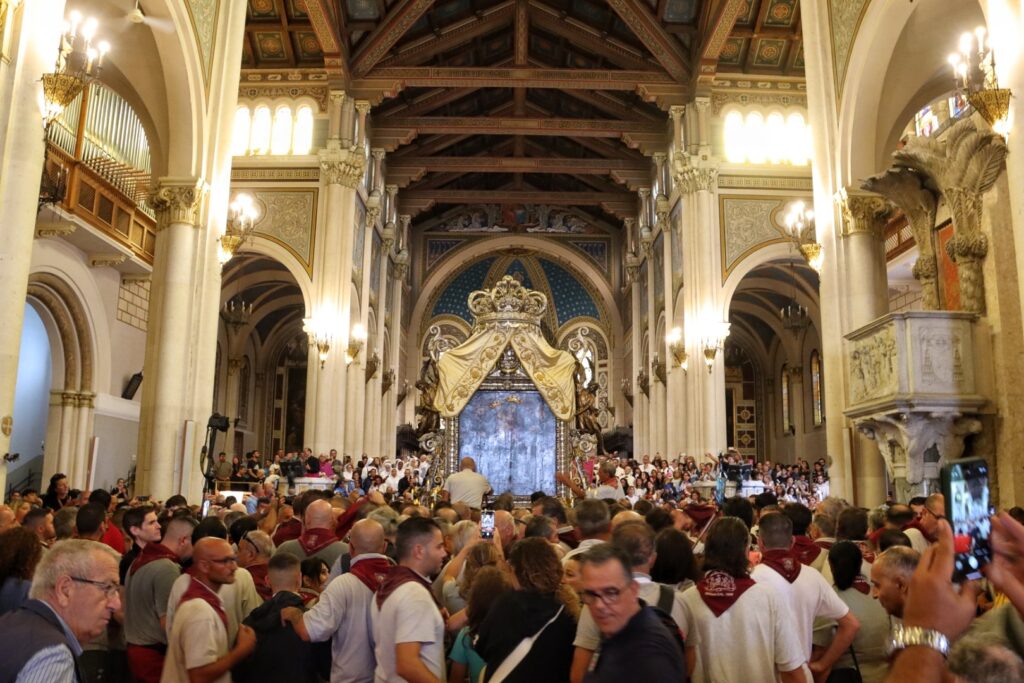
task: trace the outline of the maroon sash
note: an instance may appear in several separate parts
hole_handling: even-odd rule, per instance
[[[858,575],[854,582],[852,586],[854,588],[863,594],[867,595],[870,594],[870,585],[863,575]]]
[[[823,547],[817,544],[807,536],[798,535],[794,537],[792,549],[793,554],[802,564],[811,565],[823,551]]]
[[[745,592],[754,585],[755,581],[748,576],[735,577],[728,573],[721,571],[710,571],[701,581],[697,582],[697,589],[703,601],[713,613],[717,617],[729,609],[739,598]]]
[[[270,600],[274,594],[271,586],[270,586],[268,573],[269,567],[267,563],[262,563],[245,567],[252,577],[257,592],[263,600]]]
[[[384,578],[377,590],[376,601],[378,609],[382,607],[387,598],[401,586],[410,582],[416,582],[423,586],[433,598],[433,591],[430,583],[411,568],[399,565],[391,568],[387,575]]]
[[[308,556],[312,556],[319,551],[338,541],[338,539],[333,530],[324,528],[315,528],[305,530],[298,538],[298,542]]]
[[[188,588],[177,605],[179,609],[186,602],[193,599],[198,599],[207,602],[213,609],[221,620],[227,632],[228,628],[228,618],[219,598],[211,589],[193,576],[192,575]]]
[[[163,559],[168,559],[179,565],[179,559],[176,553],[159,543],[148,543],[141,551],[132,564],[129,570],[129,575],[133,575],[140,569],[149,563]]]
[[[781,575],[787,582],[792,584],[800,574],[802,564],[791,551],[783,549],[772,549],[770,550],[765,550],[762,555],[761,563],[771,568]]]
[[[356,556],[352,561],[350,572],[366,585],[372,593],[378,591],[393,565],[387,557],[365,557]]]

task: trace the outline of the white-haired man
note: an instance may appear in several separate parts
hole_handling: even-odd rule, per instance
[[[120,608],[118,556],[111,548],[98,542],[83,540],[67,540],[55,544],[44,556],[37,568],[30,592],[30,600],[20,608],[0,617],[0,642],[5,643],[0,655],[0,680],[28,683],[69,683],[84,681],[77,663],[82,651],[81,644],[90,641],[104,632],[114,612]]]

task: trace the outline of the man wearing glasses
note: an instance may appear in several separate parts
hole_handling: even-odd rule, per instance
[[[82,651],[81,644],[94,639],[105,630],[112,614],[120,608],[117,554],[104,544],[85,540],[68,540],[56,544],[44,556],[37,568],[30,592],[30,600],[22,607],[0,618],[0,642],[5,643],[0,655],[0,681],[16,680],[26,683],[81,683],[83,679],[77,662]]]
[[[609,543],[602,543],[578,556],[582,572],[582,597],[601,633],[602,640],[592,659],[584,679],[585,683],[610,683],[614,681],[635,680],[685,681],[687,677],[683,653],[671,634],[652,609],[639,599],[640,586],[633,577],[628,555],[621,549]]]
[[[228,615],[218,593],[221,587],[234,582],[238,559],[227,540],[206,536],[195,544],[192,557],[191,582],[176,609],[171,630],[161,683],[190,683],[193,679],[214,683],[231,683],[230,669],[249,655],[256,647],[256,635],[250,627],[241,624],[234,647],[228,644]]]

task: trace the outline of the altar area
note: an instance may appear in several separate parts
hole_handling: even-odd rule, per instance
[[[438,484],[456,470],[461,457],[474,457],[478,470],[488,478],[496,496],[509,491],[520,502],[539,490],[564,497],[566,491],[555,480],[556,472],[567,470],[580,436],[574,426],[577,392],[577,360],[571,353],[554,348],[546,340],[539,324],[548,304],[544,294],[526,288],[507,274],[491,290],[478,290],[469,295],[468,305],[475,318],[473,333],[464,343],[450,348],[434,346],[422,372],[419,386],[427,416],[421,421],[434,427],[421,435],[421,443],[435,454],[434,483]]]

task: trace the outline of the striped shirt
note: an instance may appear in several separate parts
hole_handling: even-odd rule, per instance
[[[83,651],[77,639],[61,616],[43,601],[54,613],[73,651],[62,645],[54,645],[43,649],[36,653],[21,669],[15,683],[75,683],[76,679],[75,668],[75,657],[80,656]]]

